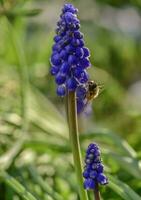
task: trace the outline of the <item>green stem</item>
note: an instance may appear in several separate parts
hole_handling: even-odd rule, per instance
[[[87,194],[85,190],[84,191],[83,182],[82,169],[81,154],[79,141],[78,128],[77,116],[76,107],[76,101],[75,92],[68,92],[67,99],[68,97],[68,118],[69,130],[69,134],[72,150],[74,162],[75,169],[77,177],[78,184],[79,190],[80,199],[83,200],[88,200]]]
[[[96,181],[95,189],[94,190],[94,194],[95,200],[100,200],[100,195],[98,183]]]

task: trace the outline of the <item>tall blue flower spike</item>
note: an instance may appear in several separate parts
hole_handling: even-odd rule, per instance
[[[55,81],[57,85],[57,89],[56,91],[58,96],[64,97],[67,93],[67,91],[76,91],[77,101],[77,109],[78,113],[81,112],[86,104],[86,99],[87,85],[89,78],[89,76],[87,72],[87,68],[91,66],[89,59],[90,54],[89,49],[85,47],[84,42],[83,35],[80,31],[80,22],[77,17],[78,10],[72,5],[70,4],[65,4],[62,10],[62,12],[60,16],[60,20],[58,21],[56,31],[56,35],[54,38],[54,44],[52,48],[51,63],[51,67],[50,72],[54,77],[55,75]]]
[[[96,182],[97,183],[101,185],[104,185],[108,183],[108,179],[107,178],[104,174],[104,165],[102,164],[100,155],[101,153],[99,148],[97,144],[93,143],[89,145],[87,150],[86,152],[85,165],[83,174],[84,180],[85,178],[84,184],[84,188],[87,190],[91,190],[95,189]]]

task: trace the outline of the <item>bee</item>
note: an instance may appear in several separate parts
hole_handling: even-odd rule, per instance
[[[88,82],[86,97],[87,101],[89,101],[94,100],[97,96],[98,98],[99,93],[100,95],[100,90],[102,87],[103,86],[96,83],[96,82],[91,80],[91,81]]]
[[[90,80],[90,82],[89,80],[85,87],[81,86],[82,87],[78,88],[77,94],[80,94],[77,96],[81,95],[81,99],[80,97],[77,97],[77,101],[78,99],[77,103],[78,113],[80,114],[85,111],[88,112],[85,110],[88,110],[86,109],[90,107],[88,105],[92,103],[92,99],[93,100],[98,97],[98,96],[101,92],[101,89],[104,87],[100,84],[98,84],[94,81]],[[83,102],[82,104],[79,102]]]

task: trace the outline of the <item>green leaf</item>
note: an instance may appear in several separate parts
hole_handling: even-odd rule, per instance
[[[23,136],[13,144],[13,146],[4,154],[0,157],[0,170],[5,170],[9,168],[13,162],[16,156],[20,153],[26,138],[25,134],[24,136]]]
[[[42,11],[41,9],[37,9],[25,10],[19,8],[17,9],[17,8],[12,10],[8,10],[2,13],[2,14],[7,16],[9,18],[18,17],[16,16],[23,17],[32,17],[40,14]]]
[[[107,130],[101,129],[97,129],[99,130],[94,130],[94,132],[92,133],[88,133],[80,135],[81,140],[84,141],[82,140],[86,141],[86,139],[90,139],[96,141],[101,142],[102,144],[101,146],[103,147],[103,145],[104,142],[104,147],[102,150],[102,151],[106,158],[107,156],[107,155],[117,162],[117,166],[118,165],[126,171],[132,175],[137,178],[141,178],[141,174],[140,161],[139,162],[136,158],[136,153],[128,143],[117,135]]]
[[[9,175],[9,174],[5,172],[1,172],[0,175],[0,179],[2,179],[2,181],[3,181],[12,188],[15,192],[19,194],[19,196],[26,200],[37,200],[31,193],[26,190],[28,189],[24,189],[26,188],[13,177]]]
[[[117,160],[117,164],[126,171],[132,175],[136,178],[139,179],[141,179],[141,174],[140,161],[137,160],[130,157],[124,157],[115,153],[114,153],[110,151],[106,151],[104,152],[104,151],[102,152],[109,156],[111,156],[116,162]]]
[[[70,153],[71,151],[70,146],[65,144],[59,144],[59,140],[58,142],[52,142],[48,139],[50,138],[47,139],[43,141],[44,140],[37,140],[33,139],[35,140],[32,139],[27,141],[26,142],[24,146],[26,148],[30,148],[35,151],[41,153],[45,153],[50,152],[59,154],[62,153],[68,153],[68,152]]]
[[[88,133],[82,134],[81,134],[80,138],[83,140],[90,139],[99,140],[97,141],[104,142],[106,144],[111,145],[111,147],[113,147],[117,149],[118,149],[118,151],[124,154],[132,157],[135,158],[137,157],[135,150],[129,145],[126,141],[116,134],[113,133],[108,130],[104,129],[93,129],[95,130],[91,130],[93,131]]]
[[[3,5],[4,4],[4,0],[0,0],[0,4]]]
[[[44,181],[42,177],[38,174],[38,172],[35,168],[34,166],[29,166],[29,168],[28,168],[31,175],[31,176],[35,182],[39,185],[40,185],[40,186],[43,190],[45,192],[49,195],[53,197],[54,200],[63,200],[63,199],[60,194],[53,190],[53,189],[48,183]]]
[[[43,95],[36,89],[34,88],[33,90],[33,87],[30,91],[29,98],[29,107],[28,112],[29,118],[32,123],[43,131],[47,132],[47,133],[52,135],[52,134],[56,135],[56,134],[65,139],[68,137],[68,130],[67,123],[65,120],[52,103]]]
[[[22,16],[32,17],[33,16],[39,15],[42,11],[41,9],[33,9],[31,10],[20,10],[19,15]]]
[[[127,200],[141,200],[141,198],[137,193],[132,190],[134,189],[131,189],[128,185],[123,182],[112,176],[108,176],[109,180],[109,182],[108,186],[118,194],[122,199]]]

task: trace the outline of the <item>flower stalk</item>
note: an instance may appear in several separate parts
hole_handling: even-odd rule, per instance
[[[100,193],[98,183],[96,181],[94,192],[94,196],[95,200],[100,200]]]
[[[87,193],[84,189],[83,184],[82,167],[81,154],[79,141],[78,128],[77,116],[76,103],[76,99],[75,92],[69,91],[67,97],[68,115],[69,134],[72,149],[74,164],[74,165],[77,177],[78,184],[79,190],[80,199],[83,200],[88,200]]]

